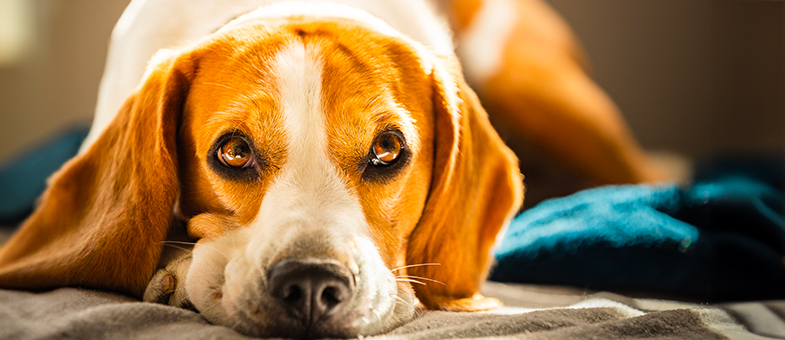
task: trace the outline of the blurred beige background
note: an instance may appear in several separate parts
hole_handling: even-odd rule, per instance
[[[785,1],[657,0],[548,0],[573,27],[589,55],[595,78],[611,95],[625,114],[633,130],[646,148],[673,150],[698,159],[730,153],[744,154],[773,153],[785,155]],[[0,150],[0,164],[74,126],[87,125],[91,121],[111,29],[129,0],[0,0]]]

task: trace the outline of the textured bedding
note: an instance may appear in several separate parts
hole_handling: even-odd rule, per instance
[[[386,334],[368,338],[393,339],[506,338],[547,339],[751,339],[785,338],[785,301],[728,304],[715,306],[699,305],[662,300],[634,299],[609,293],[589,293],[579,290],[551,288],[540,286],[508,285],[488,282],[484,288],[485,294],[501,298],[507,306],[494,312],[477,313],[423,312],[413,321]],[[162,305],[140,302],[124,296],[109,293],[73,288],[62,288],[51,291],[36,293],[6,290],[0,291],[0,339],[101,339],[248,339],[226,327],[211,325],[194,312]]]

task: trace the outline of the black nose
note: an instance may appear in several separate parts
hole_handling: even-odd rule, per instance
[[[320,319],[339,309],[338,307],[352,297],[354,289],[354,281],[352,273],[345,266],[333,261],[311,260],[296,260],[287,259],[278,262],[271,266],[267,273],[268,279],[268,293],[278,300],[281,305],[293,317],[300,320],[306,325],[318,323]]]

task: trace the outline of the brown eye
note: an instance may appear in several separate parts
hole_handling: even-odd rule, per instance
[[[401,153],[402,146],[402,142],[399,136],[393,132],[389,131],[381,134],[376,138],[372,147],[373,157],[370,162],[374,165],[389,165],[396,161]]]
[[[218,158],[221,163],[229,167],[236,168],[246,168],[253,165],[253,159],[251,150],[247,142],[241,138],[231,138],[224,143],[218,150]]]

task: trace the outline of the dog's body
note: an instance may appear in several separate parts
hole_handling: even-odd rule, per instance
[[[424,2],[415,0],[354,0],[283,3],[276,1],[134,0],[115,30],[92,131],[80,154],[53,177],[38,209],[0,252],[0,287],[39,288],[74,285],[125,292],[152,301],[183,305],[190,301],[207,319],[251,335],[312,337],[372,335],[388,330],[411,318],[418,299],[427,309],[478,310],[493,308],[497,303],[477,293],[489,267],[488,254],[496,236],[521,205],[523,189],[516,158],[495,133],[472,90],[464,82],[448,30]],[[537,47],[533,59],[550,50],[569,66],[580,62],[563,31],[539,31],[509,18],[495,22],[487,18],[506,4],[518,11],[536,11],[547,26],[554,22],[546,8],[536,1],[500,1],[493,6],[458,0],[441,3],[452,19],[468,60],[467,73],[488,92],[503,87],[509,55],[521,52],[520,45]],[[622,147],[598,147],[592,159],[581,153],[573,160],[608,183],[654,179],[612,112],[600,114],[598,126],[611,126],[608,138],[594,122],[584,124],[598,142]],[[580,106],[570,91],[581,93],[588,103],[606,105],[594,92],[573,88],[564,95],[568,103],[537,104],[540,97],[554,99],[528,87],[530,79],[512,88],[536,95],[523,98],[561,123],[578,114],[565,108]],[[185,223],[189,238],[198,240],[192,253],[160,255],[173,221]],[[558,132],[545,143],[572,160]],[[486,41],[476,36],[496,24],[502,36]],[[542,78],[548,90],[561,82]],[[482,48],[491,59],[479,58],[475,48]],[[143,72],[147,59],[160,48],[168,48],[157,53]],[[547,127],[541,118],[531,129]],[[239,15],[271,2],[277,2],[233,19]],[[526,33],[509,40],[516,29]],[[577,69],[566,67],[569,80]]]

